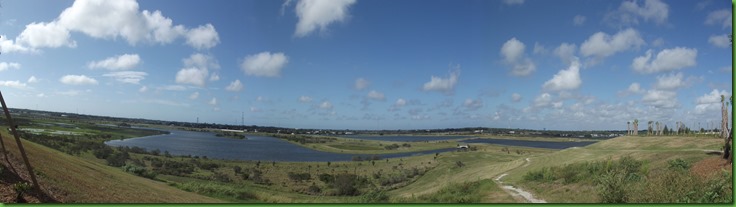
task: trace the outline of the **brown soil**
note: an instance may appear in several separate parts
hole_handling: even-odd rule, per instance
[[[25,165],[23,165],[21,160],[12,154],[7,154],[6,157],[0,148],[0,203],[15,203],[19,202],[17,199],[17,192],[14,187],[15,184],[23,183],[27,183],[32,186],[30,176],[27,171]],[[43,180],[39,180],[40,189],[38,189],[31,187],[28,192],[22,194],[22,202],[31,203],[56,203],[62,201],[58,198],[63,196],[58,196],[50,195],[49,192],[61,192],[55,189],[51,189],[44,185]]]
[[[709,178],[712,176],[716,175],[722,171],[725,170],[732,173],[732,164],[726,160],[719,157],[710,157],[697,162],[691,167],[690,171],[694,174],[704,178]]]

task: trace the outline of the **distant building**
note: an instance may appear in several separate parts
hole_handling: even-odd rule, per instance
[[[460,145],[456,148],[461,149],[468,149],[468,145],[466,144],[462,145]]]

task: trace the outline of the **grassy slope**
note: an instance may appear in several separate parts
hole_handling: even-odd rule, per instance
[[[546,154],[553,150],[516,147],[507,147],[513,152],[509,153],[500,151],[507,146],[489,145],[482,145],[478,151],[474,152],[460,152],[444,153],[440,156],[441,164],[434,169],[423,176],[413,183],[404,187],[391,191],[389,195],[406,198],[415,197],[436,192],[454,183],[460,183],[492,179],[506,171],[513,169],[524,164],[524,158],[538,156]],[[500,188],[493,188],[488,193],[489,197],[481,202],[514,202],[512,198],[508,197]],[[456,161],[461,161],[465,166],[458,169]],[[521,155],[514,153],[517,149],[526,152]]]
[[[30,142],[23,140],[23,144],[33,167],[39,174],[39,179],[65,192],[65,202],[223,202],[219,200],[179,190],[169,186],[164,183],[135,176],[109,166],[89,161],[76,157]],[[15,156],[21,158],[13,138],[7,132],[3,131],[2,136],[7,149]]]
[[[672,159],[681,158],[691,162],[709,157],[704,150],[719,150],[723,142],[721,138],[687,137],[632,137],[626,136],[603,141],[581,148],[573,148],[560,151],[539,157],[532,157],[528,166],[516,168],[508,172],[508,176],[504,177],[504,182],[513,184],[520,182],[524,174],[530,171],[548,167],[588,161],[597,161],[609,159],[615,159],[628,155],[638,160],[645,160],[649,169],[654,169],[666,167],[667,161]],[[595,202],[594,194],[586,193],[596,189],[587,189],[590,187],[580,187],[570,186],[552,190],[548,188],[539,186],[527,186],[520,186],[531,191],[537,196],[550,202]],[[538,187],[545,189],[541,192],[534,190]]]
[[[457,140],[448,140],[445,142],[436,141],[422,142],[397,142],[389,141],[366,140],[338,137],[336,141],[324,144],[315,144],[313,143],[303,144],[295,142],[290,142],[309,148],[322,151],[338,153],[373,154],[384,154],[408,152],[414,152],[447,148],[455,148],[458,144]],[[388,150],[383,147],[394,144],[400,145],[407,143],[412,147],[402,147],[392,150]]]

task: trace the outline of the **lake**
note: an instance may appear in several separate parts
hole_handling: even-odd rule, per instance
[[[516,146],[529,147],[539,148],[556,149],[564,149],[572,147],[583,147],[597,142],[586,141],[574,142],[561,142],[539,141],[513,140],[503,139],[472,139],[470,140],[464,140],[463,143],[484,143],[502,145]]]
[[[365,135],[344,135],[339,137],[356,139],[371,140],[386,141],[409,142],[433,141],[448,140],[461,139],[465,138],[469,138],[472,136],[460,136],[456,135],[440,136],[425,136],[417,135],[411,136],[403,135],[389,135],[385,136]]]
[[[239,139],[220,137],[215,136],[214,133],[185,131],[179,130],[163,130],[172,132],[167,134],[119,140],[112,140],[104,143],[111,146],[135,146],[144,148],[149,151],[157,149],[168,152],[173,155],[187,155],[206,156],[210,158],[233,160],[250,160],[290,162],[320,162],[351,161],[354,156],[368,157],[372,154],[345,154],[319,151],[288,142],[284,140],[272,137],[248,135],[248,139]],[[486,143],[503,145],[558,149],[586,146],[596,142],[552,142],[494,139],[472,139],[463,141],[465,143]],[[407,141],[421,139],[434,138],[435,140],[468,138],[465,136],[452,136],[448,137],[434,136],[369,136],[389,141]],[[404,157],[427,154],[431,154],[454,151],[454,147],[420,152],[410,152],[387,154],[378,154],[382,159]]]
[[[158,135],[120,140],[112,140],[104,143],[111,146],[127,146],[131,147],[135,146],[144,148],[150,151],[156,149],[163,151],[167,151],[173,155],[190,155],[205,156],[212,158],[234,160],[288,161],[289,162],[305,162],[350,161],[355,156],[367,157],[371,154],[349,154],[335,153],[319,151],[293,144],[287,141],[272,137],[247,135],[248,139],[239,139],[218,137],[211,133],[174,130],[167,130],[172,134]],[[453,148],[414,152],[386,154],[378,154],[382,159],[404,157],[426,154],[430,154],[453,151]]]

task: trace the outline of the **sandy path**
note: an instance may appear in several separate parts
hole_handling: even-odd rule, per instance
[[[518,188],[508,185],[503,185],[503,182],[500,180],[505,176],[509,174],[505,173],[495,178],[495,181],[501,186],[504,191],[508,193],[514,197],[519,197],[519,196],[523,198],[528,202],[533,203],[545,203],[547,202],[541,199],[537,199],[529,192],[525,191],[522,189]],[[531,160],[528,158],[525,159],[526,163],[522,166],[519,167],[524,167],[528,166]]]

